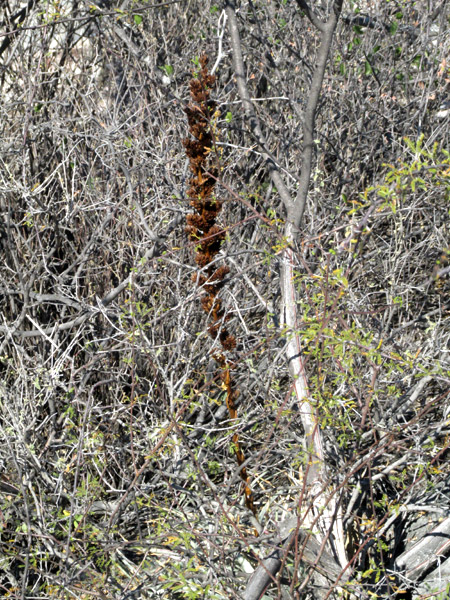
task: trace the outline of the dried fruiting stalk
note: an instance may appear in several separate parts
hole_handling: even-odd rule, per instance
[[[219,293],[230,270],[226,265],[218,266],[215,260],[226,234],[224,229],[217,224],[217,219],[224,203],[214,195],[214,188],[218,175],[218,169],[211,159],[211,150],[215,143],[214,135],[211,123],[216,110],[216,104],[210,97],[210,90],[216,78],[208,72],[206,54],[200,57],[200,70],[190,83],[191,103],[185,108],[192,137],[183,141],[193,174],[187,194],[195,211],[187,216],[187,232],[191,240],[195,242],[197,251],[195,260],[202,272],[193,276],[193,280],[202,287],[203,293],[201,303],[210,320],[208,332],[214,339],[218,338],[222,348],[221,352],[214,354],[214,358],[221,372],[221,376],[226,392],[226,401],[230,419],[237,419],[236,400],[239,391],[234,388],[231,375],[232,363],[226,356],[236,347],[236,339],[226,328],[227,317],[223,309]],[[246,506],[256,515],[253,498],[246,469],[242,467],[239,473],[245,485],[244,489]],[[237,433],[234,433],[233,440],[238,466],[243,465],[245,459]]]

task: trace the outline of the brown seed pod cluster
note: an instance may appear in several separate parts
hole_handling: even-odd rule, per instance
[[[210,91],[216,78],[208,72],[206,55],[201,55],[200,60],[201,71],[190,81],[190,88],[192,101],[185,109],[188,118],[189,130],[193,138],[187,139],[183,142],[189,159],[192,176],[189,183],[188,197],[195,212],[187,216],[187,231],[191,240],[195,242],[197,250],[195,260],[202,273],[193,276],[205,293],[201,301],[203,309],[210,315],[211,323],[208,329],[210,335],[215,338],[218,334],[223,349],[229,351],[235,348],[236,340],[227,330],[224,324],[225,319],[219,292],[229,271],[227,266],[216,267],[214,260],[226,235],[225,230],[216,223],[223,204],[213,193],[218,174],[218,169],[211,159],[211,150],[215,143],[211,122],[216,109],[216,103],[210,97]]]
[[[190,82],[191,102],[185,109],[192,138],[188,138],[183,141],[189,161],[192,174],[187,195],[195,212],[188,215],[186,231],[196,246],[195,260],[202,272],[192,277],[204,291],[201,300],[203,310],[209,315],[210,321],[208,332],[215,340],[218,336],[223,352],[214,354],[214,357],[221,371],[221,379],[227,392],[226,401],[231,420],[237,418],[236,401],[239,393],[232,384],[231,372],[232,366],[223,353],[233,351],[237,343],[235,337],[229,333],[225,325],[227,318],[223,309],[219,293],[230,270],[227,265],[217,266],[216,258],[227,233],[217,222],[223,203],[214,194],[215,185],[220,171],[212,158],[212,150],[215,144],[215,138],[212,125],[217,105],[210,97],[210,92],[216,78],[207,71],[208,58],[203,54],[200,58],[200,70]],[[256,515],[252,491],[249,485],[247,472],[244,466],[239,473],[243,481],[246,506]],[[242,465],[245,460],[237,432],[232,436],[238,466]]]

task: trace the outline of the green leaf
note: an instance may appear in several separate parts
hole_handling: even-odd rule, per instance
[[[229,123],[232,121],[232,114],[229,110],[226,114],[225,119],[226,122]]]
[[[395,34],[399,26],[398,22],[394,21],[391,23],[390,30],[390,34],[393,35]]]
[[[371,75],[372,73],[372,68],[369,62],[366,59],[365,64],[365,70],[364,68],[365,75]]]
[[[159,68],[164,71],[169,77],[173,74],[174,70],[173,66],[167,64],[162,67]]]
[[[142,22],[143,21],[143,17],[141,15],[137,14],[134,15],[134,20],[135,24],[139,26]]]

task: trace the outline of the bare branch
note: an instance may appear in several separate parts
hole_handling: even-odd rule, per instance
[[[240,38],[235,9],[235,5],[233,0],[226,0],[225,9],[229,22],[229,28],[232,47],[233,64],[236,81],[243,107],[248,119],[251,130],[261,148],[269,174],[274,184],[277,188],[281,198],[287,210],[292,206],[293,201],[289,192],[281,176],[278,166],[271,158],[266,149],[266,142],[247,87],[246,81],[245,68],[243,60]]]
[[[305,13],[307,17],[311,22],[319,31],[324,32],[326,28],[326,24],[317,17],[310,7],[306,0],[297,0],[297,3],[299,6]]]
[[[339,18],[342,6],[342,1],[336,2],[327,22],[321,30],[323,34],[317,56],[317,60],[309,92],[304,116],[303,131],[303,145],[301,174],[295,203],[288,212],[288,219],[296,228],[300,227],[306,205],[310,183],[313,158],[315,123],[317,111],[326,68],[335,31]]]

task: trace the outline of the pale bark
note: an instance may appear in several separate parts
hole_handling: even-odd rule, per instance
[[[267,149],[266,141],[248,91],[234,2],[230,0],[225,3],[233,55],[233,64],[238,91],[253,134],[262,150],[270,176],[279,193],[287,214],[283,244],[281,278],[280,284],[282,301],[281,320],[286,336],[286,357],[293,382],[293,392],[304,430],[307,461],[305,470],[307,498],[312,505],[301,520],[302,528],[312,529],[321,541],[328,542],[329,547],[342,566],[347,564],[341,515],[334,496],[324,501],[327,478],[322,436],[315,407],[309,396],[307,379],[302,356],[302,344],[297,313],[298,293],[295,287],[295,248],[306,203],[310,182],[313,157],[315,118],[325,71],[334,33],[342,7],[342,0],[336,0],[326,22],[320,21],[304,1],[299,4],[313,24],[321,30],[322,36],[304,117],[302,164],[297,199],[293,199],[276,164]],[[280,550],[278,547],[258,568],[247,587],[245,598],[249,600],[258,598],[273,578],[281,566]],[[318,561],[324,550],[324,544],[319,545]],[[310,537],[310,543],[318,542]]]

